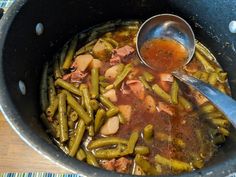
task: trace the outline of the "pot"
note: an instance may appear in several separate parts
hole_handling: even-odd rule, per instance
[[[40,113],[39,98],[39,83],[43,66],[46,61],[52,57],[59,47],[75,34],[90,27],[100,23],[115,19],[145,19],[151,16],[162,13],[172,13],[180,16],[190,23],[196,35],[196,38],[212,51],[225,71],[229,72],[229,83],[232,90],[232,95],[236,100],[236,74],[235,70],[236,66],[235,49],[236,35],[231,33],[228,28],[229,22],[233,20],[236,16],[236,1],[222,0],[187,0],[183,1],[179,0],[121,0],[117,1],[101,0],[69,0],[65,1],[61,0],[54,1],[40,0],[17,0],[0,21],[0,98],[1,110],[9,123],[19,136],[29,145],[44,156],[74,173],[78,173],[87,176],[101,176],[106,177],[111,176],[131,176],[108,171],[90,166],[66,155],[55,145],[46,133],[39,117]],[[203,169],[188,173],[182,174],[182,176],[220,176],[235,175],[236,169],[236,132],[233,128],[230,136],[216,154]],[[44,27],[43,32],[37,35],[35,29],[39,23]]]

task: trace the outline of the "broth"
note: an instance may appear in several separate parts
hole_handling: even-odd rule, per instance
[[[55,55],[53,62],[45,64],[41,84],[41,101],[42,113],[41,117],[44,122],[48,132],[52,135],[55,141],[65,153],[91,165],[118,172],[139,175],[153,175],[176,174],[201,168],[206,164],[217,150],[218,146],[224,142],[229,133],[230,124],[226,117],[220,112],[204,97],[198,92],[174,79],[170,71],[180,67],[187,57],[187,52],[180,43],[166,39],[156,39],[145,44],[140,52],[159,70],[154,71],[141,64],[135,50],[135,37],[140,24],[136,22],[121,23],[116,28],[108,29],[104,26],[99,27],[82,34],[76,35],[70,42],[65,44],[60,52]],[[213,56],[201,43],[197,42],[195,55],[191,62],[181,69],[185,73],[207,82],[226,94],[230,94],[227,82],[227,75],[217,63]],[[156,48],[160,49],[156,56]],[[105,32],[97,30],[102,28]]]

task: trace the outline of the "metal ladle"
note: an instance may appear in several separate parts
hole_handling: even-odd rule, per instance
[[[143,44],[147,41],[156,38],[167,38],[172,39],[178,42],[183,45],[186,49],[188,53],[188,57],[185,63],[185,65],[190,62],[194,54],[195,50],[195,37],[190,25],[186,21],[180,17],[172,14],[161,14],[152,17],[145,21],[141,26],[138,32],[137,37],[137,42],[136,46],[138,55],[142,62],[144,64],[154,70],[156,69],[141,56],[140,50]],[[225,115],[233,125],[236,129],[236,101],[219,91],[215,88],[210,85],[199,80],[193,77],[187,75],[179,71],[173,71],[172,74],[181,81],[188,85],[190,85],[201,93],[210,101],[222,112],[225,114]]]

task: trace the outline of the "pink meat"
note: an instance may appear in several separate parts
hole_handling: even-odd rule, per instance
[[[129,80],[125,83],[129,86],[130,89],[136,97],[142,100],[144,99],[145,93],[145,89],[142,83],[140,82],[142,81],[136,80]]]
[[[126,46],[116,49],[113,50],[113,54],[110,60],[110,64],[113,65],[120,63],[120,62],[135,51],[134,48],[131,47],[127,45]]]
[[[62,79],[69,82],[78,82],[84,79],[87,75],[87,73],[84,73],[80,71],[78,69],[76,70],[75,71],[68,74],[64,75]]]
[[[175,109],[170,105],[164,102],[159,102],[158,107],[158,111],[161,112],[162,111],[170,115],[170,116],[174,116],[175,114]]]

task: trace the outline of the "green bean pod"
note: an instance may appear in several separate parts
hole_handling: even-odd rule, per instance
[[[92,68],[91,71],[91,97],[93,98],[97,98],[99,94],[99,69],[97,68]]]
[[[50,118],[52,118],[57,110],[58,108],[58,98],[56,98],[53,103],[49,105],[49,106],[46,110],[46,115]]]
[[[94,130],[96,134],[97,133],[103,124],[104,122],[105,114],[105,110],[103,109],[98,109],[98,110],[95,116],[94,126]]]
[[[78,39],[78,35],[76,35],[72,40],[69,47],[68,51],[63,64],[63,69],[69,69],[71,65],[72,61],[76,48]]]
[[[80,104],[79,106],[79,104],[68,91],[64,90],[63,89],[64,94],[65,92],[67,96],[67,101],[70,106],[78,113],[79,117],[83,119],[86,125],[88,125],[92,120],[92,119],[83,108]]]
[[[78,150],[82,139],[85,131],[85,123],[81,118],[77,126],[76,131],[75,139],[70,149],[69,150],[69,155],[73,157],[74,157],[77,151]]]
[[[71,84],[59,78],[59,79],[56,80],[55,83],[56,86],[59,86],[70,92],[74,93],[76,95],[81,96],[82,94],[80,90]]]
[[[145,141],[149,141],[153,138],[154,130],[154,129],[152,124],[148,124],[148,125],[144,127],[143,136]]]
[[[101,95],[99,97],[100,102],[109,109],[113,108],[114,107],[116,106],[110,101],[109,100],[109,99]]]
[[[64,142],[68,140],[68,126],[67,122],[66,105],[66,94],[64,94],[63,92],[58,95],[58,106],[59,118],[60,134],[60,142]]]
[[[147,82],[144,77],[145,76],[139,76],[139,79],[147,90],[152,91],[152,88],[151,87]]]
[[[150,151],[148,147],[146,146],[136,146],[134,150],[134,152],[135,154],[146,155],[150,153]]]
[[[171,102],[171,96],[167,93],[159,86],[156,84],[155,83],[152,87],[152,90],[160,97],[165,101],[168,102],[172,103]]]
[[[59,62],[59,66],[62,73],[63,71],[63,65],[67,52],[69,46],[67,42],[63,47],[60,53]]]
[[[197,59],[201,62],[204,67],[206,71],[210,73],[215,71],[215,68],[208,62],[206,58],[205,58],[197,51],[195,51],[195,55]]]
[[[170,96],[171,94],[171,99],[173,104],[178,104],[178,97],[179,87],[177,82],[176,81],[175,79],[173,83],[172,84],[171,88],[171,92]]]
[[[78,118],[78,115],[76,111],[72,111],[69,115],[70,121],[71,119],[74,123]]]
[[[86,152],[86,156],[87,156],[86,160],[88,164],[96,167],[99,167],[99,165],[96,159],[92,153],[87,151]]]
[[[154,81],[155,77],[150,73],[146,71],[143,73],[143,75],[144,79],[148,82],[150,82]]]
[[[164,166],[167,166],[173,169],[180,171],[192,171],[193,167],[188,163],[183,162],[178,160],[168,159],[164,157],[159,155],[158,153],[155,157],[155,159],[156,163],[160,164]]]
[[[193,109],[192,105],[187,99],[182,96],[178,96],[179,103],[183,106],[186,111],[191,111]]]
[[[57,58],[57,55],[54,60],[53,69],[54,77],[55,79],[63,77],[62,76],[61,71],[59,65],[59,63],[57,62],[59,62]]]
[[[88,132],[88,134],[91,138],[92,137],[95,135],[94,129],[94,126],[93,125],[89,125],[87,128]]]
[[[86,154],[82,148],[80,148],[76,154],[76,159],[80,160],[81,161],[85,160],[87,156],[86,155]]]
[[[52,104],[56,98],[56,92],[53,79],[50,75],[48,78],[48,93],[49,103]]]
[[[113,107],[111,108],[106,112],[106,116],[109,118],[114,116],[115,115],[119,112],[119,108],[117,107]]]
[[[137,165],[141,167],[141,168],[146,174],[151,175],[157,175],[159,174],[155,167],[150,164],[146,159],[141,156],[141,155],[138,154],[136,155],[134,160]]]
[[[100,149],[95,151],[94,154],[95,157],[101,159],[111,159],[121,157],[127,155],[127,152],[122,151],[122,148],[119,146],[115,147],[117,148],[107,149]]]
[[[117,88],[126,77],[129,73],[130,71],[131,73],[132,67],[133,69],[132,64],[128,64],[126,65],[125,66],[122,72],[119,74],[118,75],[113,83],[113,87]]]
[[[127,145],[128,143],[129,142],[125,139],[117,137],[107,137],[103,138],[100,138],[96,140],[91,141],[88,145],[87,148],[91,150],[92,149],[100,148],[106,146],[116,145],[119,144],[123,144]]]
[[[90,103],[89,101],[91,107],[92,107],[93,110],[96,111],[99,109],[99,102],[97,100],[93,99],[91,101],[90,99]]]
[[[84,100],[85,107],[88,113],[92,120],[93,118],[94,120],[93,109],[90,104],[90,97],[89,92],[87,87],[83,87],[85,88],[82,88],[82,92]]]
[[[40,102],[41,110],[44,111],[46,110],[49,104],[48,99],[48,84],[47,79],[48,67],[48,63],[46,63],[43,69],[41,82],[40,83]]]
[[[134,151],[134,149],[139,137],[139,132],[135,131],[131,133],[127,146],[127,151],[126,149],[127,153],[132,154]]]

